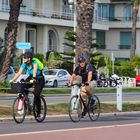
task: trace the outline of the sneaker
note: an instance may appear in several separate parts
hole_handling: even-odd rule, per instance
[[[41,120],[43,118],[43,114],[38,114],[36,118],[37,120]]]
[[[86,114],[86,112],[83,112],[79,114],[78,117],[80,118],[84,118],[84,117]]]
[[[83,112],[80,114],[79,115],[80,118],[84,118],[85,114],[86,116],[87,110],[84,108]]]

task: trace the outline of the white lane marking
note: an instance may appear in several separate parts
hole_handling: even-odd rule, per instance
[[[140,123],[133,123],[135,124],[130,124],[116,125],[102,126],[93,127],[79,128],[65,129],[55,130],[41,131],[28,132],[22,133],[18,133],[4,134],[0,134],[0,137],[12,136],[25,135],[38,134],[49,133],[60,132],[75,131],[85,130],[94,129],[100,129],[107,128],[120,127],[135,126],[136,126],[140,125]]]

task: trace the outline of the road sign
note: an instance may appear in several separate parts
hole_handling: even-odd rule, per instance
[[[31,48],[31,44],[30,43],[26,43],[25,41],[25,43],[21,42],[17,42],[16,44],[16,48],[24,50],[29,49]]]

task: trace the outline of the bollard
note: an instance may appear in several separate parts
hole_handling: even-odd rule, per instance
[[[119,83],[117,86],[117,110],[122,111],[122,83]]]

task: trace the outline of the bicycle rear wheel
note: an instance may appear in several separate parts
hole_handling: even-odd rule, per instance
[[[46,102],[43,96],[41,94],[40,98],[41,102],[41,106],[40,117],[37,116],[37,107],[33,102],[33,113],[34,117],[37,122],[41,122],[44,121],[45,117],[46,118],[47,111],[47,107]]]
[[[69,103],[69,111],[68,109],[70,119],[74,122],[79,122],[81,118],[82,109],[82,105],[81,101],[78,97],[78,95],[74,95],[76,96],[72,96]]]
[[[99,98],[95,95],[93,95],[94,103],[95,104],[89,104],[89,113],[88,111],[90,119],[93,121],[95,121],[99,118],[100,114],[100,103]]]
[[[25,102],[23,98],[24,97],[18,97],[14,100],[13,105],[13,113],[12,111],[13,119],[14,119],[16,123],[22,123],[24,121],[26,114],[26,107]]]

